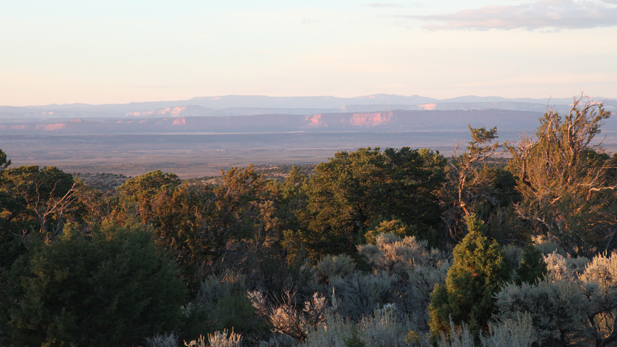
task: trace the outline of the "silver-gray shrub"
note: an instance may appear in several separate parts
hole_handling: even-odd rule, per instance
[[[531,317],[539,344],[555,342],[562,345],[586,343],[591,335],[590,325],[588,319],[593,308],[588,299],[585,290],[577,281],[562,279],[555,281],[547,278],[534,284],[523,283],[519,286],[514,284],[507,284],[496,296],[496,303],[499,313],[495,318],[499,321],[515,320],[520,313],[528,313]]]
[[[420,241],[413,237],[406,237],[402,239],[394,234],[381,234],[377,236],[375,245],[363,245],[358,247],[359,253],[365,256],[376,274],[387,273],[391,278],[391,296],[388,301],[396,304],[399,311],[409,317],[421,329],[427,329],[428,313],[426,309],[430,301],[430,294],[436,284],[444,284],[451,263],[450,254],[429,248],[427,241]]]
[[[498,322],[489,322],[489,333],[481,335],[481,342],[483,347],[530,347],[537,340],[532,318],[530,314],[517,312],[516,319],[508,319]]]
[[[156,335],[151,338],[145,338],[147,347],[178,347],[178,336],[172,332],[173,333],[161,334]]]
[[[522,314],[517,312],[515,319],[507,319],[503,321],[493,322],[489,323],[489,329],[487,333],[480,335],[481,347],[531,347],[536,340],[532,319],[529,313]],[[457,327],[451,322],[451,330],[448,338],[443,332],[437,342],[437,347],[473,347],[476,345],[468,326],[464,325]]]
[[[282,334],[278,333],[274,333],[272,337],[267,341],[262,341],[259,343],[259,347],[292,347],[296,346],[296,341],[292,338],[289,336]]]
[[[431,299],[431,293],[436,284],[444,284],[446,279],[448,270],[451,265],[451,261],[444,261],[434,264],[437,266],[419,266],[408,271],[405,281],[399,280],[393,289],[396,294],[392,300],[402,312],[408,315],[420,329],[427,330],[429,317],[427,308]]]
[[[545,255],[547,255],[554,252],[562,256],[567,256],[567,252],[561,247],[555,238],[548,238],[544,236],[536,236],[532,237],[534,245],[537,248]]]
[[[555,281],[560,280],[574,280],[584,271],[589,259],[583,257],[571,258],[567,258],[554,251],[553,252],[543,256],[547,265],[548,277]]]
[[[209,276],[201,283],[197,297],[197,301],[201,304],[214,304],[223,298],[235,293],[246,292],[246,276],[239,273],[230,272],[222,276],[212,275]]]
[[[326,282],[332,277],[344,277],[348,275],[353,272],[355,268],[355,264],[352,258],[349,255],[344,254],[336,256],[327,255],[322,258],[316,265],[315,269],[315,273],[320,282]]]
[[[387,305],[384,307],[376,310],[371,314],[364,316],[357,321],[352,320],[335,313],[328,313],[324,322],[309,332],[307,339],[299,346],[314,347],[345,347],[345,340],[351,337],[352,331],[356,330],[359,337],[367,346],[374,347],[396,347],[411,346],[405,341],[409,331],[415,331],[415,327],[410,321],[400,318],[394,305]],[[415,346],[428,346],[425,340],[421,339],[416,342]]]
[[[467,325],[457,326],[450,320],[450,334],[447,336],[442,332],[437,342],[437,347],[474,347],[474,339]]]
[[[336,299],[337,305],[337,311],[344,316],[349,317],[358,317],[371,314],[375,308],[379,307],[391,302],[392,295],[391,290],[393,282],[393,278],[386,272],[382,272],[374,274],[367,274],[356,272],[344,278],[338,277],[334,277],[330,279],[328,292],[333,293]]]
[[[359,253],[365,256],[375,272],[380,272],[385,271],[392,275],[404,275],[408,271],[420,266],[439,267],[441,263],[449,261],[449,255],[443,252],[433,249],[429,249],[427,241],[420,241],[413,237],[408,236],[403,239],[393,234],[379,234],[376,238],[376,245],[364,245],[358,246]]]

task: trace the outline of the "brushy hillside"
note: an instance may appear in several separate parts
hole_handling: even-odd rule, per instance
[[[617,220],[617,158],[593,143],[609,115],[600,105],[576,103],[569,114],[545,113],[536,132],[517,143],[499,144],[497,128],[470,128],[472,139],[457,157],[448,158],[430,149],[392,148],[360,148],[336,153],[332,159],[318,165],[229,168],[220,176],[183,181],[175,174],[158,170],[134,177],[105,174],[70,175],[54,167],[12,166],[8,156],[0,150],[0,345],[7,346],[325,346],[513,346],[609,346],[617,344]]]

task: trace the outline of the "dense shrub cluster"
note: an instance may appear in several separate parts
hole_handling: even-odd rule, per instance
[[[4,152],[0,151],[0,346],[259,346],[263,347],[298,346],[605,346],[617,344],[617,221],[617,158],[590,144],[607,114],[600,105],[575,103],[572,112],[562,117],[548,111],[535,135],[525,138],[516,146],[507,144],[512,159],[491,162],[491,157],[500,150],[496,129],[470,128],[472,139],[465,154],[448,159],[431,150],[362,148],[337,154],[329,161],[315,166],[310,176],[293,167],[284,181],[264,179],[253,167],[226,170],[216,184],[180,180],[176,175],[158,170],[130,179],[113,191],[100,191],[56,168],[31,166],[13,167]]]

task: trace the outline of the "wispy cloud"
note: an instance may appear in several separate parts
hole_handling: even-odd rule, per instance
[[[402,7],[404,6],[398,4],[384,3],[371,3],[367,5],[370,7],[381,8]]]
[[[317,19],[309,18],[305,18],[301,20],[301,23],[307,25],[312,24],[318,22],[318,20]]]
[[[418,19],[430,23],[423,26],[430,30],[449,30],[464,29],[479,30],[500,29],[507,30],[520,28],[529,30],[544,29],[554,30],[567,29],[578,29],[600,27],[617,26],[617,6],[611,4],[617,4],[617,0],[578,1],[574,0],[541,0],[535,2],[516,5],[502,6],[487,6],[476,9],[464,10],[456,13],[420,16],[408,16],[408,18]]]

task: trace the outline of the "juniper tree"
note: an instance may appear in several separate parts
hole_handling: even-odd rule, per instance
[[[455,247],[453,252],[454,258],[453,263],[448,272],[445,285],[436,285],[432,293],[429,307],[430,319],[429,323],[432,335],[436,337],[443,333],[448,334],[451,330],[450,322],[457,326],[467,324],[477,337],[480,330],[485,329],[495,310],[495,303],[494,294],[499,291],[503,283],[511,278],[510,269],[500,248],[499,244],[495,241],[490,241],[482,234],[484,226],[473,213],[466,220],[468,231],[467,236]]]
[[[444,177],[445,159],[438,153],[426,149],[414,150],[404,147],[400,149],[361,148],[353,152],[340,151],[327,162],[319,164],[307,187],[308,206],[302,218],[308,225],[296,235],[308,252],[309,257],[316,261],[325,255],[346,253],[352,255],[356,253],[356,244],[360,243],[362,231],[378,220],[392,216],[405,224],[415,226],[422,231],[428,231],[430,226],[438,226],[441,222],[441,212],[438,199],[438,193],[443,183]]]
[[[529,283],[533,283],[543,278],[547,273],[547,265],[540,250],[534,246],[530,245],[523,249],[522,259],[520,264],[516,271],[516,281],[519,285],[524,282]]]
[[[9,321],[2,329],[8,344],[16,346],[133,346],[142,342],[143,337],[175,329],[180,322],[185,295],[185,286],[179,278],[177,269],[172,260],[154,246],[151,234],[140,227],[123,229],[113,226],[107,226],[88,237],[79,232],[67,231],[50,244],[40,242],[31,244],[32,251],[15,262],[11,270],[12,299],[8,307]]]

